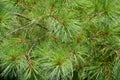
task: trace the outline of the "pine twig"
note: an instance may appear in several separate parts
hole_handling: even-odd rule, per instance
[[[4,37],[6,37],[14,33],[27,27],[28,27],[34,23],[32,22],[22,27],[16,29],[6,34]]]
[[[15,13],[16,16],[23,18],[29,21],[33,21],[32,20],[23,15],[19,13]],[[46,30],[49,30],[47,28],[38,23],[36,23],[36,25]]]
[[[105,10],[99,13],[95,13],[89,20],[91,20],[96,17],[99,16],[104,15],[102,14],[107,14],[108,12],[108,10]]]
[[[35,39],[33,44],[25,55],[26,60],[27,59],[30,69],[32,69],[33,63],[32,62],[32,58],[31,60],[30,54],[35,46],[39,40],[45,37],[47,35],[43,35],[43,36],[37,39]]]

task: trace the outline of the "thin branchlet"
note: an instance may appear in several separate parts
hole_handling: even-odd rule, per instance
[[[19,13],[15,13],[16,16],[23,18],[29,21],[33,21],[32,20],[23,15]],[[38,23],[36,23],[36,25],[46,30],[49,30],[47,28]]]

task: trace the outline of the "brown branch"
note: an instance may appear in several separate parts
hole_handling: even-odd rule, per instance
[[[31,53],[33,49],[36,44],[35,42],[31,47],[27,53],[29,56],[30,54]]]
[[[65,26],[65,21],[64,21],[60,18],[54,15],[52,15],[52,19],[53,18],[58,21],[58,22],[64,26]]]
[[[37,43],[37,42],[46,36],[48,35],[43,35],[43,36],[39,38],[34,40],[34,42],[28,51],[25,55],[26,60],[27,59],[30,69],[32,69],[33,65],[32,60],[30,56],[30,54]]]
[[[48,34],[44,35],[39,38],[34,40],[32,45],[28,51],[27,53],[29,56],[35,46],[38,42],[38,41],[42,39],[46,36],[48,36],[46,35]]]
[[[30,48],[26,54],[25,55],[26,60],[27,58],[28,64],[30,69],[32,69],[33,65],[32,60],[30,56],[30,54],[35,46],[36,44],[35,42]]]
[[[30,55],[26,54],[25,55],[26,60],[27,58],[28,64],[30,69],[32,69],[33,65]]]
[[[17,13],[14,14],[17,16],[23,18],[29,21],[33,21],[32,20],[21,14]],[[47,28],[38,23],[36,23],[36,25],[46,30],[49,30]]]
[[[106,68],[105,66],[105,76],[106,80],[109,80],[109,75],[110,73],[108,65]]]
[[[51,6],[50,11],[50,15],[52,13],[55,7],[55,6],[54,2]]]
[[[95,13],[89,20],[90,20],[98,16],[100,16],[104,14],[107,14],[108,12],[108,10],[105,10],[99,13]]]
[[[6,34],[3,38],[3,39],[10,35],[14,33],[27,27],[28,27],[33,24],[33,23],[34,22],[30,23],[22,27],[16,29]]]

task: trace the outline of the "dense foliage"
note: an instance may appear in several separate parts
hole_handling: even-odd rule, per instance
[[[120,22],[120,0],[0,0],[0,76],[1,80],[120,80]]]

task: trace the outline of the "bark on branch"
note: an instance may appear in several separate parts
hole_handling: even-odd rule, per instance
[[[21,14],[17,13],[14,14],[17,16],[23,18],[29,21],[33,21],[32,20]],[[46,30],[49,30],[47,28],[38,23],[36,23],[36,25]]]

